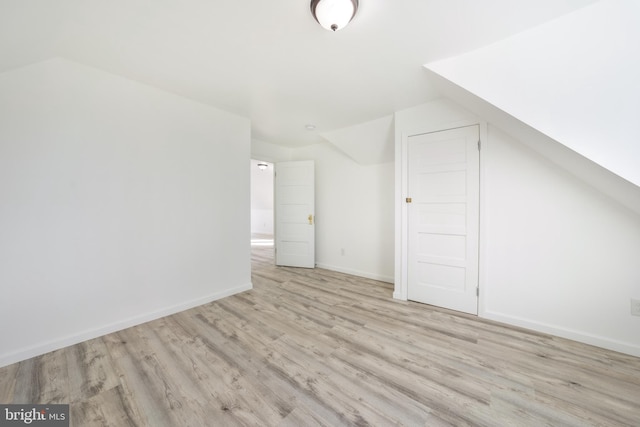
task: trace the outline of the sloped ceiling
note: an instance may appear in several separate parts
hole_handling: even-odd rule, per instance
[[[323,133],[322,136],[358,163],[362,165],[371,165],[394,161],[394,120],[392,115],[381,118],[346,128],[337,130],[331,132]]]
[[[591,4],[596,0],[360,0],[360,9],[351,25],[335,34],[325,30],[315,22],[309,11],[309,1],[221,0],[27,0],[0,0],[0,72],[57,57],[61,57],[150,85],[250,118],[254,139],[294,147],[323,141],[322,134],[388,116],[395,111],[427,102],[439,95],[426,76],[421,64],[457,55],[481,47]],[[308,122],[317,125],[314,131],[304,130]]]
[[[640,3],[636,0],[604,0],[495,43],[465,54],[424,65],[428,70],[512,116],[521,122],[607,169],[631,183],[640,186],[640,85]],[[478,104],[455,95],[456,89],[451,87],[450,95],[469,106]]]

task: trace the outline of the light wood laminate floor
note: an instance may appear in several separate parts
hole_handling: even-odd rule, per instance
[[[0,369],[0,403],[70,403],[72,426],[310,426],[369,425],[446,426],[640,426],[640,359],[550,336],[544,335],[421,304],[392,300],[392,285],[318,269],[314,270],[279,268],[272,265],[272,248],[262,247],[253,250],[253,290],[148,323],[37,357]]]

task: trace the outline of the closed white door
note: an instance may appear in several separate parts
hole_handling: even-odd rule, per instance
[[[314,161],[296,161],[294,162],[281,162],[276,164],[275,171],[275,236],[276,264],[282,266],[315,268],[315,228]]]
[[[479,126],[471,126],[456,129],[410,136],[408,140],[408,225],[408,299],[473,314],[478,313],[478,255],[479,233]]]

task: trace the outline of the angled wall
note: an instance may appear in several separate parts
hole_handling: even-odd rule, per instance
[[[361,165],[373,165],[392,162],[394,157],[394,128],[393,115],[383,117],[373,120],[345,128],[323,133],[321,136],[331,143],[356,162]]]
[[[0,322],[3,326],[0,366],[226,296],[250,288],[249,177],[250,121],[107,73],[57,58],[0,75],[0,280],[3,296],[0,300]]]

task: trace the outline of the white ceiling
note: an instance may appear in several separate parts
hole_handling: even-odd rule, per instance
[[[349,27],[335,33],[322,29],[309,13],[309,0],[0,0],[0,72],[60,56],[178,94],[250,118],[254,139],[289,146],[299,146],[323,141],[320,134],[384,117],[398,110],[429,101],[439,96],[421,65],[429,62],[457,55],[499,40],[592,3],[597,0],[360,0],[360,9]],[[312,132],[304,128],[309,122],[317,126]]]

